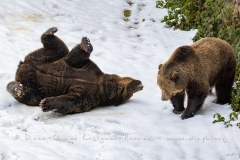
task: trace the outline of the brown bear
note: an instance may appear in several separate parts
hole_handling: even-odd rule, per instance
[[[167,62],[159,65],[159,69],[158,73],[157,80],[158,85],[162,91],[162,101],[170,100],[174,107],[173,112],[177,114],[182,113],[181,118],[184,119],[188,118],[193,117],[203,104],[211,88],[215,86],[216,94],[217,96],[216,103],[221,104],[229,103],[231,96],[231,91],[234,79],[236,66],[236,60],[234,52],[230,45],[227,42],[220,39],[211,37],[207,37],[197,41],[190,46],[182,46],[177,48],[173,53]],[[185,91],[188,96],[188,100],[186,110],[184,107],[184,103]]]
[[[88,38],[83,37],[80,44],[75,47],[68,53],[66,45],[58,38],[54,34],[58,29],[54,27],[47,30],[42,37],[42,41],[44,48],[36,51],[27,56],[24,62],[21,62],[17,69],[15,81],[10,82],[7,86],[8,92],[18,101],[27,105],[34,106],[40,106],[44,112],[52,110],[64,114],[84,112],[89,110],[98,106],[113,105],[118,105],[124,103],[132,97],[134,93],[143,89],[141,81],[128,77],[121,77],[117,75],[103,73],[96,64],[89,59],[90,55],[93,50],[92,46]]]

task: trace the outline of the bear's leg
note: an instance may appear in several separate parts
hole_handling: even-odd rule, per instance
[[[69,51],[66,45],[61,39],[54,35],[58,30],[56,27],[51,27],[53,28],[50,28],[42,34],[41,39],[41,41],[45,49],[46,47],[47,51],[51,51],[52,49],[52,53],[53,52],[51,56],[55,56],[55,57],[60,59],[61,58],[67,54],[68,54]],[[49,56],[48,54],[47,56]]]
[[[19,82],[15,81],[10,82],[7,86],[7,90],[15,99],[21,103],[31,106],[37,106],[39,103],[41,99],[41,97],[37,95],[37,97],[35,91],[30,88],[29,88],[25,86]]]
[[[172,104],[173,104],[174,110],[173,108],[173,113],[178,114],[182,113],[184,110],[184,103],[185,91],[178,93],[173,97],[170,99]]]
[[[202,88],[194,87],[195,88],[193,91],[193,87],[191,90],[187,90],[188,98],[188,102],[187,106],[185,110],[181,116],[182,119],[186,119],[194,116],[196,112],[200,109],[203,104],[205,99],[207,96],[209,92],[209,90],[206,86],[206,89]]]
[[[224,104],[232,102],[231,101],[231,93],[232,87],[234,80],[235,72],[228,72],[230,73],[222,74],[221,76],[216,83],[215,89],[216,89],[217,98],[216,103],[220,104]]]
[[[53,34],[55,33],[59,30],[55,27],[51,27],[53,28],[50,28],[43,33],[41,37],[41,41],[44,47],[49,48],[51,48],[51,44],[53,46],[59,45],[56,43],[58,42],[56,36]]]
[[[57,32],[57,28],[55,27],[51,27],[53,28],[50,28],[42,34],[41,39],[42,45],[43,43],[43,48],[37,50],[29,54],[25,57],[24,63],[32,64],[33,65],[38,65],[53,62],[64,57],[69,51],[67,47],[63,41],[53,34]]]
[[[84,37],[83,36],[81,44],[78,45],[73,48],[66,57],[65,61],[71,66],[73,67],[80,68],[84,66],[90,62],[89,59],[91,53],[93,49],[91,44],[88,38]]]
[[[64,57],[65,56],[69,53],[68,47],[66,45],[61,39],[54,35],[58,30],[56,27],[51,27],[53,28],[50,28],[45,32],[42,34],[41,39],[42,43],[44,48],[41,54],[43,55],[39,56],[42,58],[40,59],[38,58],[40,57],[36,58],[42,61],[41,63],[48,63],[53,62]]]
[[[86,95],[82,96],[81,96],[78,94],[66,94],[68,95],[63,95],[55,97],[49,97],[45,98],[40,102],[39,106],[42,108],[43,112],[51,111],[52,110],[59,113],[66,114],[79,113],[88,111],[97,105],[94,103],[94,99]]]

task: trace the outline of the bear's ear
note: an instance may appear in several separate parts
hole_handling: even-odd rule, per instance
[[[190,46],[182,46],[178,48],[177,51],[177,59],[180,60],[185,60],[190,56],[194,54],[194,51],[192,47]]]
[[[176,83],[178,81],[179,77],[179,76],[178,72],[174,71],[171,75],[170,79],[172,79],[170,80]]]
[[[160,64],[158,67],[159,71],[163,65],[164,64]]]

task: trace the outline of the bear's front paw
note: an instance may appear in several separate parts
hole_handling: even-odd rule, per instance
[[[182,120],[190,118],[194,116],[196,114],[193,112],[187,112],[185,110],[181,116],[181,118]]]
[[[43,112],[47,112],[53,110],[54,108],[50,103],[50,99],[49,98],[45,98],[41,100],[39,104],[39,105],[42,109]]]
[[[175,109],[171,110],[174,112],[172,113],[179,114],[183,113],[184,109],[182,110],[173,108]]]

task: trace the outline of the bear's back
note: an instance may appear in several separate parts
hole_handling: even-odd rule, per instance
[[[195,51],[195,52],[199,58],[205,60],[203,61],[209,60],[211,65],[215,64],[216,65],[222,65],[220,66],[228,65],[229,62],[235,61],[235,55],[233,50],[231,46],[225,41],[217,38],[211,37],[207,37],[197,41],[191,45]]]
[[[234,69],[236,65],[236,60],[234,52],[231,46],[227,42],[217,38],[210,37],[206,37],[197,41],[191,45],[194,50],[200,61],[200,63],[198,63],[202,66],[199,66],[200,70],[202,69],[203,71],[207,76],[209,80],[211,85],[215,82],[216,76],[217,78],[220,73],[228,72],[229,69]]]

